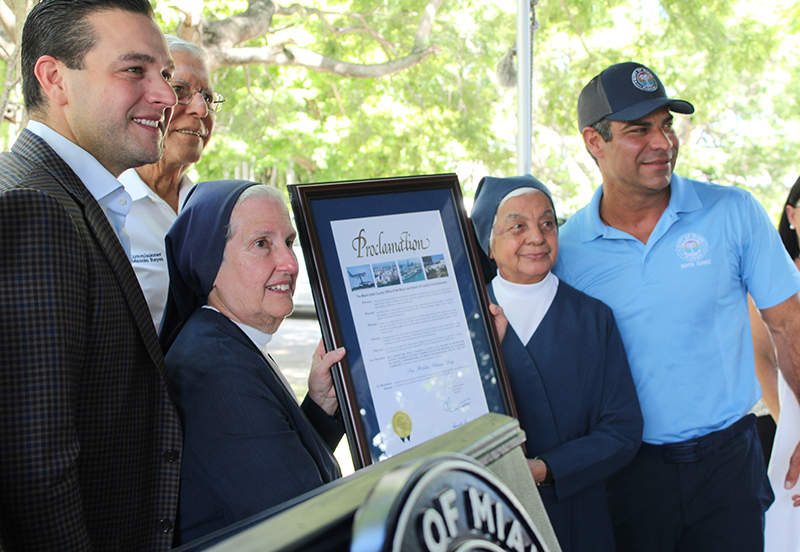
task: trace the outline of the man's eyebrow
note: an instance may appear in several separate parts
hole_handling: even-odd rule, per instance
[[[623,130],[633,127],[639,126],[640,127],[648,127],[653,126],[653,122],[640,120],[630,121],[623,126]],[[674,120],[674,116],[670,112],[661,122],[662,125],[667,122]]]
[[[156,64],[157,62],[156,58],[152,55],[139,52],[128,52],[118,57],[118,62],[121,63],[137,62],[145,64]],[[175,70],[175,64],[171,57],[165,68],[171,70]]]
[[[636,120],[634,121],[630,121],[626,123],[623,127],[623,130],[633,127],[647,127],[652,126],[652,123],[648,121],[647,122],[640,120]]]

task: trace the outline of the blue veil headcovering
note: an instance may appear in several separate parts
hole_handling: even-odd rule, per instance
[[[542,191],[548,198],[553,206],[552,196],[547,186],[531,175],[527,175],[501,178],[485,176],[480,182],[474,197],[474,202],[470,217],[472,221],[478,242],[484,253],[488,256],[489,252],[489,240],[492,228],[498,208],[502,200],[511,192],[520,188],[532,188]]]
[[[198,183],[190,193],[179,215],[165,238],[166,254],[170,280],[168,297],[159,335],[162,348],[165,353],[186,321],[195,310],[205,305],[222,262],[229,222],[234,205],[244,190],[260,183],[241,180],[223,180]]]

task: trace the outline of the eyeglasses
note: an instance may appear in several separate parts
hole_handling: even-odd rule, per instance
[[[214,92],[210,90],[198,90],[186,82],[173,79],[170,83],[177,97],[178,104],[185,105],[190,104],[193,99],[195,94],[199,93],[205,102],[209,111],[216,112],[220,111],[225,100],[222,94]]]

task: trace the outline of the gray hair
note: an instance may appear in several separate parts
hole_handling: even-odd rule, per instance
[[[231,212],[232,214],[236,208],[247,200],[255,197],[269,199],[278,203],[286,209],[286,200],[284,194],[274,187],[267,184],[257,184],[244,190],[235,203]],[[235,234],[237,229],[230,220],[229,222],[225,238],[226,245],[230,241]]]
[[[605,142],[609,142],[612,140],[611,123],[609,119],[604,118],[594,124],[590,126],[601,136]]]
[[[609,142],[612,140],[613,136],[611,129],[611,120],[604,118],[592,125],[590,125],[601,137],[605,142]],[[599,165],[599,163],[595,156],[591,152],[587,146],[586,148],[587,152],[588,152],[595,162],[595,163]]]
[[[205,64],[208,60],[208,56],[205,50],[201,47],[191,42],[173,35],[166,34],[165,37],[168,48],[170,52],[179,51],[193,56]]]

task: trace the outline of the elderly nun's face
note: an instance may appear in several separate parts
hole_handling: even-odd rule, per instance
[[[558,251],[558,243],[557,220],[551,202],[545,194],[539,191],[535,191],[507,199],[498,209],[490,246],[490,257],[495,260],[500,274],[507,281],[520,284],[529,284],[541,282],[555,264]]]
[[[283,320],[293,309],[293,295],[295,288],[298,266],[292,247],[296,234],[292,226],[287,209],[281,201],[267,197],[253,196],[245,200],[234,208],[230,222],[235,232],[225,247],[224,257],[207,302],[233,320],[269,333],[275,333]]]

